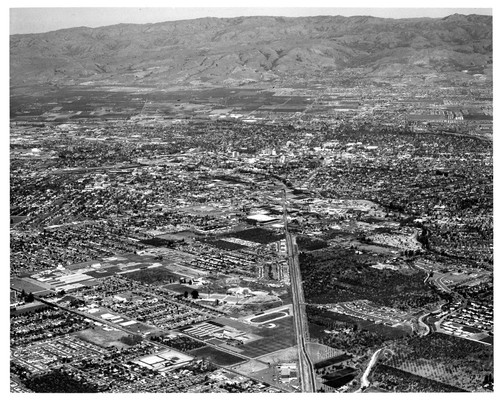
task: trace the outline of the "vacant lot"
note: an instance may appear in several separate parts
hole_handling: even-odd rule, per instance
[[[215,364],[223,366],[230,366],[245,361],[245,360],[237,356],[221,351],[209,346],[207,346],[199,349],[193,350],[190,353],[196,357],[201,358],[205,358],[209,360]]]
[[[273,353],[269,354],[264,357],[259,359],[260,360],[266,363],[277,364],[289,362],[294,361],[298,359],[298,354],[296,346],[295,346],[284,349],[282,349]]]
[[[256,372],[267,369],[268,365],[260,362],[256,360],[253,359],[241,364],[236,366],[233,366],[232,369],[236,370],[236,371],[245,375],[253,374]]]
[[[19,278],[11,278],[10,282],[10,286],[15,289],[19,291],[23,290],[27,293],[31,293],[36,294],[40,292],[48,290],[40,285],[37,285],[33,279],[27,278],[23,279]]]
[[[124,276],[137,281],[148,284],[162,285],[171,283],[179,281],[180,276],[173,273],[163,267],[155,267],[153,268],[147,268],[125,274]]]
[[[124,343],[120,342],[121,338],[128,334],[123,331],[116,330],[112,331],[104,331],[101,327],[97,327],[77,332],[74,335],[79,338],[99,346],[104,347],[114,346],[120,349],[123,348],[128,348],[129,346]]]

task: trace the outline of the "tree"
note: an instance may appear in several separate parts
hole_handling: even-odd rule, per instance
[[[187,298],[189,294],[188,291],[185,291],[184,293],[184,297]]]
[[[34,300],[34,296],[31,291],[24,300],[28,303],[30,303],[34,302],[35,298]]]
[[[198,299],[199,295],[198,291],[196,289],[192,291],[191,294],[192,298],[194,299]]]

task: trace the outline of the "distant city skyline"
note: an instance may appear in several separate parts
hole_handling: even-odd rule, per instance
[[[355,7],[347,8],[325,7],[317,7],[316,4],[324,5],[329,3],[315,1],[309,2],[312,7],[277,7],[275,2],[255,2],[251,5],[269,4],[269,7],[222,7],[220,2],[211,1],[203,4],[209,4],[209,7],[147,7],[149,2],[145,3],[146,7],[41,7],[10,8],[10,34],[42,33],[67,28],[84,26],[93,28],[123,23],[143,24],[208,17],[229,18],[244,16],[278,16],[293,17],[327,15],[341,15],[345,16],[364,15],[391,18],[417,18],[422,17],[441,18],[455,13],[492,15],[492,8],[444,8],[424,7],[430,2],[423,2],[421,7],[402,8],[398,7]],[[440,5],[462,5],[463,2],[440,2]],[[485,3],[480,1],[472,4],[482,7]],[[355,1],[349,3],[355,6],[362,3]],[[376,5],[384,5],[388,2],[377,2]],[[180,4],[189,6],[191,2],[183,2]]]

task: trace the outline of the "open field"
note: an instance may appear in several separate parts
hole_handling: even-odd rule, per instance
[[[223,366],[230,366],[244,361],[244,359],[226,352],[221,351],[209,346],[208,346],[193,350],[189,353],[196,357],[201,358],[205,358],[209,360],[215,364]]]
[[[257,334],[264,338],[240,346],[244,355],[251,357],[257,357],[289,347],[295,344],[295,338],[293,330],[293,317],[289,316],[275,322],[276,327],[272,328],[260,328]]]
[[[292,346],[269,354],[258,359],[264,362],[273,364],[277,364],[295,361],[298,359],[297,346]]]
[[[231,368],[236,371],[242,374],[247,375],[251,375],[259,371],[264,370],[268,368],[268,365],[254,359],[252,359],[244,363],[233,366]]]
[[[249,333],[255,334],[258,332],[258,328],[236,319],[232,319],[224,317],[219,317],[213,320],[213,321],[217,323],[225,326],[229,326],[239,331],[243,331]]]
[[[79,338],[99,346],[104,347],[114,346],[120,349],[123,348],[128,348],[129,346],[124,343],[120,342],[120,338],[121,338],[127,335],[127,333],[123,331],[115,330],[117,331],[105,331],[102,327],[98,327],[88,329],[81,331],[75,333],[74,335]]]
[[[22,222],[25,218],[26,220],[27,216],[11,216],[10,218],[11,226],[17,225],[15,224]]]
[[[37,282],[30,278],[10,278],[10,286],[16,290],[20,291],[24,290],[26,293],[41,294],[47,291],[47,287],[44,287],[42,283]]]

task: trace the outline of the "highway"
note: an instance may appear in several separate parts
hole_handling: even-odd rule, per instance
[[[292,293],[292,302],[294,314],[294,325],[297,342],[298,358],[298,370],[302,392],[316,392],[316,382],[313,364],[307,352],[307,348],[306,343],[309,339],[309,333],[305,308],[305,300],[303,292],[302,283],[298,258],[298,250],[294,236],[289,233],[287,224],[286,189],[284,189],[283,202],[283,216],[289,268]]]

